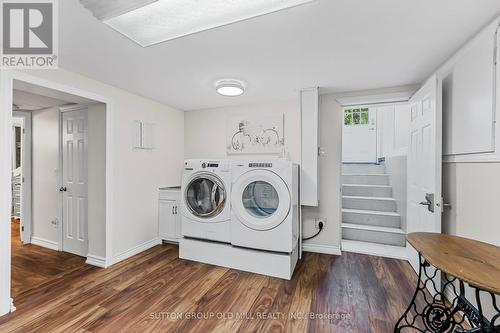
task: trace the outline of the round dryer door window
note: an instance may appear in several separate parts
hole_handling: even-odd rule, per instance
[[[291,199],[289,190],[285,182],[276,173],[266,170],[253,170],[241,175],[233,185],[233,189],[231,197],[233,211],[239,222],[252,229],[257,230],[270,230],[280,225],[287,218],[291,208]]]
[[[212,218],[220,214],[224,209],[226,201],[226,194],[224,186],[221,180],[214,175],[206,173],[195,175],[187,186],[185,192],[185,199],[186,205],[190,212],[197,217],[204,218]]]
[[[279,206],[279,196],[274,186],[269,183],[262,181],[256,181],[247,185],[243,192],[242,199],[243,205],[249,214],[257,218],[264,219],[273,215],[277,210]]]

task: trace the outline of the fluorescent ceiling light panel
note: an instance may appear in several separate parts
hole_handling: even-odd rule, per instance
[[[131,11],[145,6],[159,0],[80,0],[81,4],[92,12],[96,18],[100,20],[104,20],[112,18],[126,13]]]
[[[106,24],[144,47],[149,46],[169,40],[229,24],[307,3],[315,0],[159,0],[154,2],[111,18],[103,20]]]

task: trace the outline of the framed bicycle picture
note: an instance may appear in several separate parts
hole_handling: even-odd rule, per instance
[[[227,133],[226,137],[227,145],[227,155],[250,154],[254,155],[267,154],[280,154],[285,144],[284,133],[284,114],[270,115],[262,115],[228,117],[227,124]]]

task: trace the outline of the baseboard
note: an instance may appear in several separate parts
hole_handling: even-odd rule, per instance
[[[133,256],[149,249],[155,246],[163,244],[160,238],[155,238],[153,239],[148,241],[134,247],[118,255],[113,258],[112,264],[115,264],[122,261],[127,259]]]
[[[321,245],[304,243],[302,247],[303,251],[305,252],[309,252],[334,255],[340,256],[342,253],[341,254],[341,249],[338,247],[326,245]]]
[[[14,312],[18,309],[14,306],[14,301],[11,297],[10,302],[11,300],[10,311],[10,312]]]
[[[401,247],[364,242],[357,241],[343,240],[342,243],[342,251],[381,257],[404,260],[408,260],[406,249],[405,247]]]
[[[86,264],[87,264],[102,268],[107,268],[107,265],[106,258],[103,257],[90,254],[88,254],[87,257]]]
[[[47,248],[53,250],[58,251],[59,249],[58,243],[53,241],[47,240],[39,237],[33,236],[31,238],[31,244]]]

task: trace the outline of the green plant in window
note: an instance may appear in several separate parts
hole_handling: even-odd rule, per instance
[[[351,125],[352,123],[352,110],[348,109],[350,110],[345,110],[344,117],[344,124],[347,125]]]
[[[360,124],[360,114],[359,110],[355,110],[353,113],[353,124],[357,125]]]
[[[369,115],[368,111],[362,111],[361,114],[361,124],[364,124],[365,125],[369,123]]]

